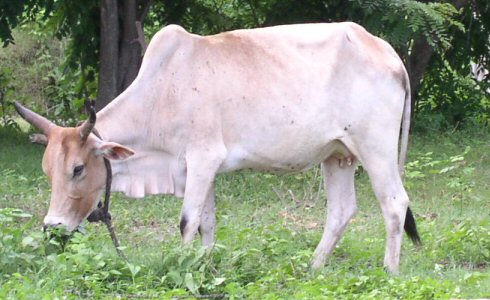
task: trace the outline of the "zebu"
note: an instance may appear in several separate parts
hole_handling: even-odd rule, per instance
[[[397,166],[399,132],[402,123],[401,159],[406,155],[410,108],[409,80],[402,62],[390,45],[353,23],[289,25],[249,30],[239,30],[205,37],[192,34],[175,25],[167,26],[154,36],[144,57],[139,74],[127,90],[79,127],[63,128],[17,104],[17,109],[22,116],[45,134],[48,142],[43,161],[43,170],[49,177],[52,187],[50,207],[44,221],[47,226],[65,225],[72,231],[89,215],[99,201],[105,182],[104,156],[113,162],[113,191],[120,191],[131,197],[142,197],[152,194],[170,194],[184,198],[180,226],[184,243],[189,243],[199,230],[204,246],[214,243],[215,213],[213,182],[216,174],[245,168],[278,173],[298,172],[322,164],[328,200],[328,214],[322,239],[315,251],[312,266],[320,267],[333,250],[345,227],[357,211],[353,173],[360,162],[368,174],[385,219],[387,238],[384,263],[390,272],[398,272],[403,226],[415,243],[419,239],[399,172],[403,169],[403,158]],[[103,139],[90,133],[95,125]]]

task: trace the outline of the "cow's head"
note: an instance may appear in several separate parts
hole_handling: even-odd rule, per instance
[[[104,190],[107,175],[103,158],[117,160],[124,159],[134,154],[133,150],[116,143],[102,141],[92,133],[97,118],[94,109],[90,108],[90,118],[77,127],[60,127],[43,117],[33,112],[19,104],[15,103],[16,110],[23,118],[42,132],[44,136],[38,139],[47,143],[42,163],[43,170],[50,180],[52,190],[50,203],[48,212],[44,219],[44,227],[63,225],[70,231],[74,230],[91,212],[97,205]]]

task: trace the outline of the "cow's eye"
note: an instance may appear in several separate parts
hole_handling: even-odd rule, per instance
[[[81,175],[84,169],[84,166],[82,165],[78,165],[80,166],[76,166],[73,171],[73,177],[77,177]]]

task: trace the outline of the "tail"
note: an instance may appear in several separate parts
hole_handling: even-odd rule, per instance
[[[402,83],[404,87],[405,91],[405,100],[403,113],[402,117],[401,132],[401,141],[399,159],[399,171],[402,178],[404,174],[404,167],[406,160],[408,145],[408,139],[410,126],[411,104],[411,95],[408,75],[405,71],[402,79]],[[421,245],[421,240],[416,227],[416,223],[414,217],[410,208],[408,206],[405,220],[404,229],[408,236],[412,241],[417,246]]]
[[[412,241],[415,245],[420,246],[422,243],[416,227],[416,223],[413,215],[410,208],[408,206],[404,225],[404,229],[408,236]]]
[[[402,83],[404,87],[405,91],[405,100],[403,113],[402,117],[401,130],[400,149],[398,167],[399,165],[399,173],[403,178],[404,172],[404,167],[406,160],[407,154],[409,133],[410,127],[411,105],[411,96],[410,85],[408,75],[405,71],[402,79]]]

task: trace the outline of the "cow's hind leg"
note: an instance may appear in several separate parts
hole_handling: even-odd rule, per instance
[[[349,158],[338,159],[334,157],[330,157],[322,163],[323,170],[325,178],[325,184],[327,192],[327,215],[326,222],[322,238],[314,253],[312,264],[312,268],[317,268],[321,267],[332,252],[350,219],[354,216],[357,210],[354,181],[356,162]]]
[[[371,181],[374,192],[380,203],[384,218],[387,236],[384,264],[388,271],[393,274],[398,272],[404,224],[408,206],[409,198],[403,186],[402,182],[395,159],[389,159],[390,156],[375,155],[374,152],[363,161],[363,166],[367,171]]]

